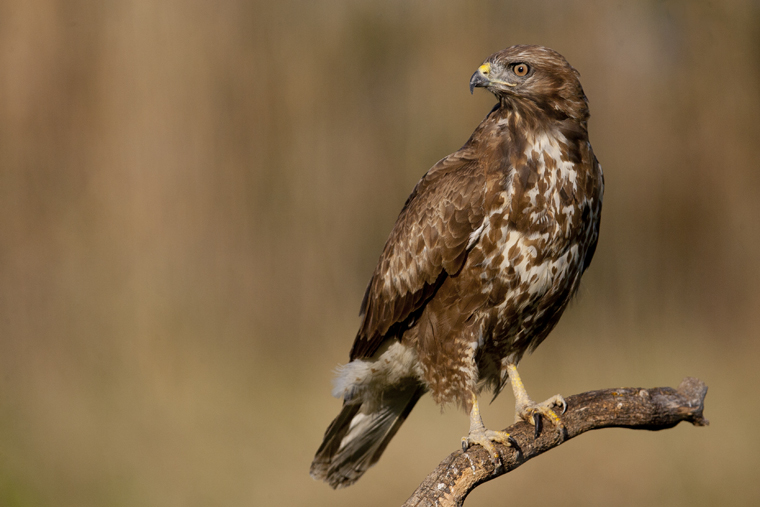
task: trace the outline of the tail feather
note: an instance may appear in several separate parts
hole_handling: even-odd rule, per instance
[[[326,482],[335,489],[351,485],[359,479],[369,467],[375,464],[414,406],[425,391],[423,386],[416,385],[399,388],[384,392],[379,404],[374,404],[371,408],[365,403],[346,403],[339,414],[327,429],[323,442],[316,454],[311,466],[310,473],[312,477]]]

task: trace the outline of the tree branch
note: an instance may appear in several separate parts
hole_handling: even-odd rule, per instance
[[[506,429],[518,443],[518,448],[512,448],[499,444],[495,444],[502,457],[502,466],[495,470],[487,452],[481,446],[472,446],[467,452],[457,451],[448,456],[423,482],[406,502],[403,507],[461,506],[468,494],[479,485],[513,470],[529,460],[588,430],[612,427],[653,430],[668,429],[685,420],[696,426],[704,426],[709,423],[703,416],[704,400],[708,387],[697,378],[685,378],[677,389],[667,388],[625,388],[586,392],[566,398],[567,411],[561,418],[566,430],[565,439],[551,426],[545,425],[538,437],[534,439],[534,427],[521,421]]]

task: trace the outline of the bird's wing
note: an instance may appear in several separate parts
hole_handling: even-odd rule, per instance
[[[467,151],[461,150],[437,163],[418,183],[404,206],[386,243],[377,266],[368,286],[361,307],[362,321],[350,355],[351,359],[369,357],[376,352],[393,326],[401,324],[426,303],[446,276],[456,275],[463,265],[469,250],[476,242],[484,221],[484,200],[486,177],[477,160],[467,156]]]
[[[598,243],[600,222],[604,187],[604,178],[601,167],[589,145],[589,150],[591,154],[590,158],[593,162],[593,169],[597,176],[595,188],[596,192],[594,196],[597,208],[596,213],[597,218],[593,226],[594,229],[592,235],[590,243],[585,256],[582,270],[585,271],[589,267],[595,252]]]

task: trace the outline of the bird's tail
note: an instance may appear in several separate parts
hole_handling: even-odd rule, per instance
[[[389,443],[416,403],[425,392],[425,388],[420,385],[407,385],[402,387],[384,391],[380,400],[370,406],[366,403],[345,403],[339,415],[335,418],[326,431],[323,442],[317,452],[311,465],[310,472],[312,477],[326,482],[334,489],[349,486],[358,480],[370,466],[376,463]]]

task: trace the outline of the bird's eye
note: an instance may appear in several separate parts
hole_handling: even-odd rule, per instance
[[[515,65],[514,69],[514,73],[518,76],[522,77],[526,75],[529,71],[529,69],[528,65],[520,63],[522,64],[519,64]]]

